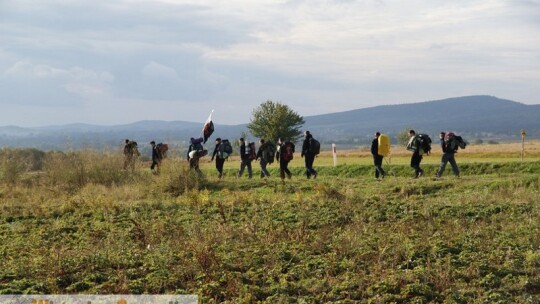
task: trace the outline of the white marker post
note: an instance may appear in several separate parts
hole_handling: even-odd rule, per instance
[[[338,166],[337,165],[337,154],[336,145],[334,144],[332,144],[332,148],[333,156],[334,167]]]
[[[525,146],[525,141],[526,133],[524,129],[522,129],[521,132],[522,141],[521,154],[521,160],[522,162],[524,158]]]

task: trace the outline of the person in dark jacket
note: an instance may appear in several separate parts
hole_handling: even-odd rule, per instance
[[[222,152],[220,150],[222,142],[221,138],[216,138],[216,143],[212,156],[211,161],[213,161],[215,157],[216,161],[216,163],[215,163],[217,171],[218,171],[218,178],[222,179],[223,175],[223,170],[225,159],[223,156]]]
[[[420,168],[420,164],[422,160],[423,156],[422,155],[423,151],[421,147],[417,144],[415,145],[411,144],[415,141],[416,134],[414,130],[410,130],[409,132],[410,138],[408,146],[415,146],[411,159],[411,163],[410,166],[415,169],[415,174],[414,179],[418,178],[423,175],[424,171]]]
[[[260,145],[257,153],[256,160],[260,160],[261,173],[260,176],[262,178],[266,177],[270,177],[270,174],[266,167],[268,163],[268,161],[263,155],[265,150],[269,148],[270,145],[274,146],[270,142],[266,143],[264,139],[260,139],[259,144]],[[271,157],[272,157],[273,160],[273,154]]]
[[[308,179],[312,176],[313,176],[314,180],[317,176],[317,171],[313,169],[313,164],[316,156],[314,152],[312,151],[311,150],[311,141],[313,137],[309,131],[305,131],[304,136],[305,138],[303,142],[301,156],[305,158],[306,175]]]
[[[245,168],[247,167],[248,171],[248,178],[252,179],[252,167],[251,163],[249,147],[247,146],[245,141],[244,138],[240,138],[239,142],[240,144],[240,155],[241,161],[240,168],[237,174],[238,178],[242,176],[243,173]]]
[[[150,144],[152,148],[152,163],[150,168],[153,174],[157,174],[156,175],[160,173],[160,167],[162,159],[162,157],[160,151],[157,149],[155,141],[151,141]]]
[[[279,161],[280,167],[280,175],[282,180],[284,180],[286,175],[291,180],[292,174],[288,168],[288,164],[292,158],[292,153],[294,153],[294,144],[288,141],[286,141],[282,138],[278,138],[278,148],[276,154],[276,160]],[[291,147],[291,149],[289,152],[287,146]]]
[[[371,146],[371,153],[373,156],[374,163],[375,167],[375,178],[378,180],[380,176],[382,180],[385,176],[385,172],[382,168],[383,156],[378,154],[378,146],[379,148],[378,141],[379,137],[381,133],[380,132],[376,132],[373,140]]]
[[[441,132],[439,136],[440,141],[443,154],[441,159],[441,163],[436,175],[437,178],[441,177],[445,169],[447,163],[449,162],[451,165],[453,172],[455,176],[459,177],[460,172],[456,162],[455,159],[455,154],[457,150],[453,150],[449,147],[445,141],[445,132]],[[456,148],[457,149],[457,145]]]

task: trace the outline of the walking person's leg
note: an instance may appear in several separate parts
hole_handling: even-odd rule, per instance
[[[384,178],[385,173],[383,169],[382,168],[383,156],[377,155],[375,155],[374,158],[374,162],[376,170],[375,174],[376,178],[380,178],[378,177]]]
[[[314,176],[315,179],[317,175],[317,171],[313,168],[314,161],[315,159],[315,155],[311,155],[310,153],[308,162],[309,166],[310,174]]]
[[[285,170],[284,170],[287,175],[288,178],[290,179],[292,176],[292,174],[288,168],[289,161],[285,161],[284,164],[285,162]]]
[[[252,178],[252,161],[250,160],[248,160],[246,164],[248,172],[248,177],[251,178]]]
[[[452,167],[453,172],[455,176],[459,177],[460,173],[459,167],[458,166],[455,160],[455,155],[452,153],[448,160],[450,163]]]
[[[286,162],[284,160],[280,160],[280,176],[283,181],[285,178],[285,170],[287,170],[286,166]]]
[[[309,157],[306,153],[304,156],[305,166],[305,173],[307,178],[309,179],[311,176],[311,172],[309,162]]]
[[[269,171],[268,171],[266,167],[267,167],[267,163],[263,160],[261,158],[260,162],[261,170],[261,178],[264,177],[270,177]]]
[[[245,161],[241,160],[240,168],[237,174],[237,177],[241,177],[243,174],[245,167],[246,166]]]
[[[440,165],[438,170],[436,174],[437,177],[441,177],[443,175],[446,165],[448,161],[448,158],[447,153],[444,153],[442,156]]]

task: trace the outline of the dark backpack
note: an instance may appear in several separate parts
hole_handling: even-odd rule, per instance
[[[249,159],[251,160],[255,160],[257,155],[255,143],[253,142],[249,142],[247,148],[247,154],[249,155]]]
[[[314,155],[318,155],[320,152],[320,142],[317,140],[313,138],[312,137],[309,141],[309,152],[313,154]]]
[[[282,157],[284,161],[289,161],[293,159],[295,150],[295,146],[292,142],[286,141],[282,147],[284,150],[285,151],[280,151]]]
[[[459,149],[457,148],[465,149],[465,148],[467,144],[466,143],[461,136],[456,135],[452,132],[450,132],[445,135],[444,140],[448,151],[449,150],[455,152]]]
[[[266,143],[264,148],[262,151],[262,159],[268,164],[272,164],[274,160],[276,149],[276,147],[271,143]]]
[[[168,144],[158,143],[156,146],[157,151],[159,155],[160,160],[161,159],[165,157],[166,157],[166,153],[168,150]]]
[[[199,151],[204,149],[203,144],[202,146],[203,138],[196,138],[198,139],[194,139],[191,141],[192,149],[193,150]]]
[[[431,145],[432,141],[428,134],[419,134],[417,136],[416,134],[415,140],[417,141],[417,145],[418,149],[421,149],[425,154],[429,154],[431,150]]]
[[[225,154],[226,152],[227,156],[232,154],[233,153],[233,149],[231,144],[229,140],[227,139],[223,139],[219,148],[219,150],[222,154],[222,156],[224,152]]]
[[[135,141],[129,141],[126,145],[126,154],[134,154],[137,149],[137,142]]]

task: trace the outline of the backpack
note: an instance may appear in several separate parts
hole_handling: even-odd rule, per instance
[[[138,154],[137,143],[136,141],[130,141],[126,144],[125,153],[128,154],[132,155],[134,154]]]
[[[220,158],[224,159],[231,155],[233,151],[232,146],[229,140],[227,139],[223,139],[219,147],[219,150],[218,150]]]
[[[415,136],[416,145],[418,150],[421,154],[426,153],[424,154],[429,154],[431,150],[431,145],[432,141],[428,134],[419,134]]]
[[[283,147],[284,151],[280,151],[281,155],[284,161],[288,161],[292,160],[294,156],[293,155],[295,151],[295,145],[291,142],[288,141],[284,143]]]
[[[156,146],[158,153],[160,158],[162,158],[166,157],[166,153],[168,150],[168,144],[158,143]]]
[[[461,136],[454,135],[456,134],[452,132],[450,132],[445,135],[444,140],[445,145],[446,143],[447,150],[449,150],[455,152],[459,149],[457,148],[465,149],[465,148],[467,144],[466,143]]]
[[[313,138],[310,138],[309,143],[309,152],[310,152],[314,155],[318,155],[320,152],[320,142],[317,140]]]
[[[247,151],[246,151],[249,156],[250,161],[251,160],[255,160],[256,158],[257,153],[256,152],[256,147],[254,142],[250,142],[247,147]]]
[[[272,164],[274,160],[276,149],[276,148],[273,144],[268,142],[269,143],[266,143],[264,148],[262,151],[262,160],[268,164]]]
[[[204,149],[203,144],[202,146],[203,138],[196,138],[198,139],[193,139],[191,142],[193,149],[191,150],[195,150],[199,151]]]

